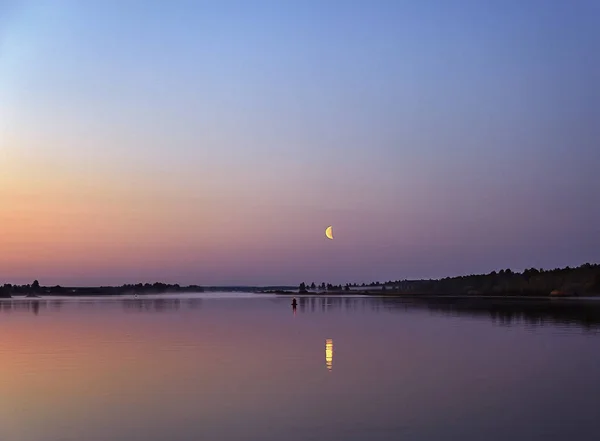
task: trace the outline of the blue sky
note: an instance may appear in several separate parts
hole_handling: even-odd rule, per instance
[[[594,1],[550,2],[537,1],[213,2],[131,2],[31,1],[0,3],[0,146],[4,157],[5,243],[13,256],[0,261],[0,273],[24,280],[38,272],[51,279],[90,283],[137,278],[161,277],[211,283],[293,282],[311,278],[336,281],[439,276],[514,267],[571,265],[600,260],[600,177],[600,84],[600,4]],[[151,264],[136,264],[135,247],[151,242],[158,259]],[[63,245],[74,212],[87,214],[78,220],[79,239],[66,249]],[[324,226],[337,226],[336,251],[322,242]],[[45,259],[54,252],[63,255],[67,269],[61,271]],[[144,222],[153,227],[123,248],[138,224]],[[46,227],[31,219],[46,215],[60,220]],[[255,266],[247,264],[244,252],[266,258]],[[90,220],[113,210],[101,228]],[[92,238],[104,241],[98,258],[88,258],[97,245]],[[38,257],[26,260],[33,246]],[[118,261],[126,250],[131,259]],[[211,269],[199,275],[198,265]]]

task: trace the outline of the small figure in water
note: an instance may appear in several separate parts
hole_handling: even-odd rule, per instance
[[[297,301],[295,297],[294,297],[292,301],[292,305],[293,309],[296,309],[297,305]]]

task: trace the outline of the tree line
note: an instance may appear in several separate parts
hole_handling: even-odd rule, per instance
[[[343,286],[341,285],[334,285],[330,283],[324,283],[324,282],[319,285],[317,285],[313,282],[309,285],[303,282],[299,285],[298,289],[300,293],[303,293],[311,291],[315,292],[316,291],[322,291],[320,292],[329,291],[343,291],[341,290],[349,291],[352,286],[359,286],[356,284],[350,284],[348,283]]]
[[[531,295],[589,295],[600,294],[600,265],[587,263],[575,268],[568,267],[549,270],[530,268],[520,273],[507,269],[483,275],[473,275],[443,279],[435,281],[425,281],[420,284],[407,285],[414,290],[421,290],[438,291],[442,293],[455,292],[470,294]]]
[[[169,284],[158,282],[150,284],[151,283],[126,284],[119,286],[79,287],[63,287],[59,285],[53,286],[41,286],[37,279],[31,284],[20,285],[6,284],[0,286],[0,297],[12,297],[12,295],[71,295],[75,296],[88,295],[111,295],[134,294],[146,294],[174,292],[204,292],[204,287],[196,285],[182,286],[178,284]]]
[[[375,288],[391,293],[479,295],[529,295],[533,296],[546,295],[600,295],[600,265],[587,263],[577,267],[556,268],[551,270],[532,268],[527,269],[522,272],[515,272],[510,269],[504,269],[486,274],[476,274],[438,279],[418,280],[402,280],[356,284],[334,285],[327,283],[306,285],[303,281],[299,286],[299,292],[318,291],[324,292],[331,291],[349,291],[351,287],[360,287],[367,291]]]

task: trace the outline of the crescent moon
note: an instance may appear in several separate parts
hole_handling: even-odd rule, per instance
[[[330,226],[325,230],[325,234],[328,239],[333,240],[333,237],[332,226]]]

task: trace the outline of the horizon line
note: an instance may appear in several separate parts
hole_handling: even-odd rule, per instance
[[[402,282],[432,281],[465,277],[486,276],[496,273],[497,274],[508,271],[512,274],[522,274],[526,271],[531,270],[535,270],[541,272],[546,272],[576,269],[587,266],[595,267],[600,265],[600,263],[594,263],[586,262],[576,266],[559,267],[548,269],[531,267],[523,269],[521,272],[506,268],[495,270],[485,273],[474,273],[441,277],[433,278],[408,278],[384,281],[358,282],[333,283],[325,282],[317,283],[312,281],[308,283],[304,281],[293,284],[212,284],[208,285],[194,283],[190,284],[170,283],[154,281],[155,282],[145,282],[99,285],[62,285],[58,284],[50,285],[41,285],[36,278],[32,283],[26,284],[16,284],[5,282],[0,284],[0,288],[7,285],[16,286],[24,286],[33,285],[37,280],[40,287],[81,288],[114,288],[127,286],[152,285],[178,286],[184,288],[194,287],[203,288],[282,288],[297,287],[304,283],[308,286],[314,283],[319,286],[323,283],[338,286],[378,286],[395,283]]]

